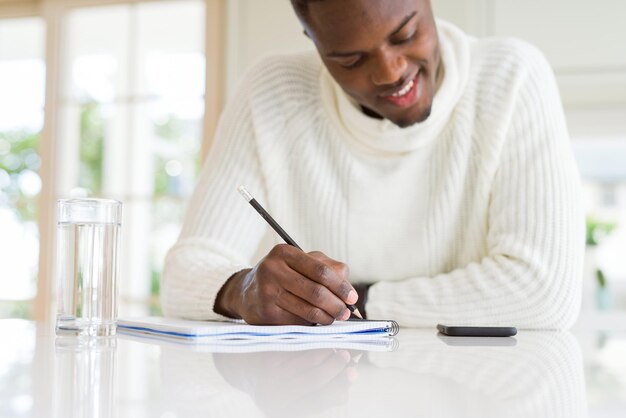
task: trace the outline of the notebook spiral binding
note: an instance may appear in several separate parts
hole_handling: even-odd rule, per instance
[[[386,331],[390,333],[390,336],[394,336],[398,334],[400,328],[398,323],[394,320],[388,320],[389,324],[390,322],[390,327],[385,330]]]
[[[360,319],[353,317],[352,317],[347,321],[356,322],[385,322],[389,323],[389,326],[384,328],[384,331],[389,333],[389,336],[394,336],[398,334],[400,327],[398,323],[394,320],[390,320],[368,319]]]

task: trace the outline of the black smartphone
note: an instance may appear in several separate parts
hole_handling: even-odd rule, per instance
[[[517,329],[514,327],[490,327],[468,326],[450,326],[439,324],[438,323],[437,328],[442,334],[449,336],[479,337],[510,337],[517,334]]]

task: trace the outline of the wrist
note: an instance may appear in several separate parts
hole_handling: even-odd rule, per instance
[[[219,291],[216,298],[214,306],[214,312],[231,318],[240,319],[241,293],[242,282],[246,275],[252,269],[246,269],[238,272],[233,275],[227,280]]]

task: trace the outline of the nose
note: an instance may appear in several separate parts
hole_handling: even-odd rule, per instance
[[[392,51],[381,51],[374,60],[374,68],[371,79],[374,84],[378,86],[394,84],[400,80],[405,73],[407,68],[407,60],[403,55],[395,53]]]

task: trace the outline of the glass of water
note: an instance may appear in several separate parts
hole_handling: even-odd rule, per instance
[[[116,200],[88,198],[84,199],[63,199],[58,201],[57,278],[58,286],[56,331],[58,335],[93,336],[111,336],[116,334],[117,306],[117,291],[118,259],[121,223],[122,203]]]

